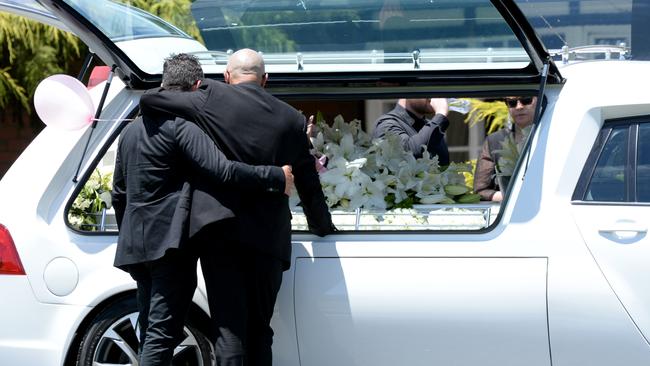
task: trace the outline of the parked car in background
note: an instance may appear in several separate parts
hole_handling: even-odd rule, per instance
[[[144,90],[160,84],[163,58],[174,52],[191,52],[200,57],[207,77],[219,79],[230,51],[247,46],[262,51],[271,77],[267,89],[307,113],[340,109],[360,120],[357,126],[367,130],[380,109],[404,97],[499,98],[510,96],[540,96],[538,117],[526,141],[501,204],[436,204],[399,210],[333,208],[341,230],[322,239],[304,231],[296,211],[291,269],[285,272],[273,320],[274,364],[292,366],[349,365],[647,365],[650,361],[650,238],[650,185],[650,63],[628,59],[635,54],[628,20],[636,1],[623,1],[608,9],[601,1],[448,0],[429,2],[410,0],[193,1],[190,11],[202,36],[202,44],[163,20],[129,5],[108,0],[0,0],[0,8],[49,22],[74,32],[113,73],[89,91],[96,108],[102,103],[99,121],[74,132],[48,125],[0,180],[0,360],[6,365],[137,365],[135,281],[112,265],[118,233],[104,194],[108,189],[119,132],[138,114],[138,101]],[[206,365],[211,363],[209,316],[204,286],[200,282],[185,327],[186,338],[176,350],[174,365]],[[541,39],[584,40],[576,34],[586,28],[597,46],[549,51]],[[98,205],[96,212],[75,213],[85,200]],[[581,14],[597,20],[593,28],[571,18]]]

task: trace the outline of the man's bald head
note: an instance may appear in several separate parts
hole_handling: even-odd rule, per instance
[[[230,56],[226,68],[226,72],[224,73],[225,81],[230,84],[236,84],[244,82],[256,82],[263,86],[266,82],[267,76],[265,72],[264,60],[259,53],[251,49],[246,48],[237,51]]]

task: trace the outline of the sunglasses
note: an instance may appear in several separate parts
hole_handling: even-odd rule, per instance
[[[533,97],[522,97],[520,98],[509,98],[505,100],[505,102],[509,108],[515,108],[519,102],[524,106],[532,104],[533,100]]]

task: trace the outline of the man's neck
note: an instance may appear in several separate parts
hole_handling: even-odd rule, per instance
[[[247,83],[252,83],[256,84],[261,85],[261,81],[257,79],[258,78],[253,76],[247,77],[245,74],[244,76],[234,79],[230,81],[230,84],[234,85],[238,84]]]

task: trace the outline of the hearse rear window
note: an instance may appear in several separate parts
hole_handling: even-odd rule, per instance
[[[410,0],[253,0],[243,1],[221,0],[197,0],[174,16],[179,26],[190,24],[190,29],[184,28],[186,33],[196,35],[209,51],[202,55],[207,64],[225,65],[229,52],[243,48],[251,48],[264,53],[268,72],[414,71],[429,70],[523,69],[530,64],[530,58],[505,20],[489,0],[442,0],[432,1]],[[122,11],[137,6],[137,2],[125,0],[119,4],[106,0],[64,0],[115,42],[158,35],[181,35],[180,31],[166,26],[157,18],[138,11]]]
[[[355,70],[407,70],[416,67],[426,69],[453,68],[494,68],[496,64],[513,63],[519,67],[525,67],[530,60],[509,27],[489,1],[474,0],[438,1],[393,0],[317,1],[304,0],[294,1],[200,1],[193,2],[192,11],[208,50],[227,52],[245,47],[253,48],[264,53],[268,63],[296,65],[297,61],[305,72],[323,70],[323,65],[366,65],[351,68]],[[329,67],[327,71],[348,71],[340,67]]]

